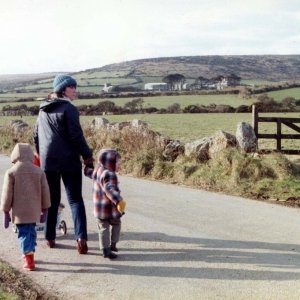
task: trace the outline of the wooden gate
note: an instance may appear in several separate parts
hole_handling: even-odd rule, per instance
[[[300,134],[282,134],[282,124],[290,128],[299,133],[300,133],[300,127],[294,124],[296,123],[300,123],[300,118],[273,117],[259,117],[258,112],[254,104],[252,107],[252,125],[254,129],[257,139],[276,139],[276,150],[286,154],[300,154],[300,150],[282,149],[281,142],[282,139],[300,139]],[[260,134],[258,126],[260,122],[275,122],[277,125],[277,129],[276,133],[272,134]],[[259,150],[263,152],[267,152],[271,150],[263,150]]]

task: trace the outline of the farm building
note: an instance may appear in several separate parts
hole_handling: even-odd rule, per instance
[[[112,85],[109,83],[105,83],[103,88],[102,91],[102,92],[107,93],[112,93],[129,92],[134,92],[138,90],[136,87],[129,85]]]
[[[156,90],[160,91],[163,90],[167,90],[168,88],[167,83],[146,83],[144,87],[145,90]]]
[[[109,83],[105,83],[103,88],[102,91],[106,93],[112,92],[113,90],[113,86]]]
[[[241,78],[234,74],[230,74],[232,75],[224,76],[218,76],[210,79],[200,76],[196,79],[194,83],[190,85],[189,89],[191,90],[212,89],[222,90],[227,87],[232,87],[240,85],[240,82]]]

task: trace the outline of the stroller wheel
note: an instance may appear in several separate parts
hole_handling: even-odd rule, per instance
[[[59,229],[60,229],[63,235],[66,235],[67,231],[67,226],[65,221],[63,220],[62,220],[59,225]]]

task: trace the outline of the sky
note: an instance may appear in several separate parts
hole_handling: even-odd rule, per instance
[[[294,0],[153,0],[0,0],[0,74],[16,74],[54,72],[75,72],[130,60],[148,58],[178,56],[213,55],[295,54],[300,54],[300,0]]]

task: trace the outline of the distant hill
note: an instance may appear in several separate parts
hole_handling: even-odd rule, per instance
[[[188,82],[194,82],[194,79],[200,76],[207,78],[212,78],[220,75],[224,76],[234,73],[244,80],[270,81],[300,81],[300,55],[229,55],[227,56],[193,56],[165,57],[135,60],[112,64],[97,68],[80,71],[72,74],[76,79],[82,91],[99,93],[104,84],[108,82],[114,85],[133,85],[139,88],[143,88],[144,84],[148,82],[161,82],[162,78],[169,74],[179,73],[185,76]],[[52,81],[57,72],[47,73],[19,75],[0,75],[0,90],[24,89],[28,91],[34,91],[51,90]]]
[[[0,75],[0,89],[8,89],[15,88],[20,86],[24,86],[29,84],[33,84],[37,81],[50,78],[50,77],[54,77],[59,72],[50,72],[46,73],[28,74],[16,74]]]
[[[256,79],[277,81],[286,80],[293,80],[300,79],[300,55],[229,55],[227,56],[192,56],[170,57],[166,57],[136,60],[107,65],[100,68],[91,69],[85,71],[116,72],[127,73],[128,77],[138,76],[151,77],[164,76],[171,73],[178,73],[182,74],[187,78],[196,78],[200,76],[211,78],[220,75],[227,75],[233,73],[239,76],[243,79]]]

